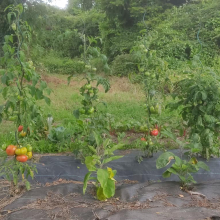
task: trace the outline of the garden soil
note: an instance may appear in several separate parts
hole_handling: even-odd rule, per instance
[[[86,195],[82,195],[82,182],[84,174],[87,172],[85,166],[71,156],[43,156],[37,165],[38,173],[35,178],[31,190],[27,192],[21,187],[21,192],[15,192],[13,197],[10,196],[11,192],[9,191],[10,185],[7,181],[0,181],[0,219],[5,220],[48,220],[52,219],[73,220],[163,220],[220,220],[220,176],[219,172],[220,168],[219,159],[212,158],[207,164],[210,166],[210,173],[201,171],[194,176],[198,183],[191,189],[187,191],[182,191],[178,182],[175,182],[176,179],[164,179],[161,177],[163,170],[155,170],[155,163],[159,153],[152,158],[145,158],[141,164],[136,161],[136,157],[140,154],[136,151],[125,151],[125,157],[108,165],[118,170],[116,178],[118,180],[117,184],[115,197],[106,201],[97,201],[95,198],[95,192],[91,183],[89,186]]]

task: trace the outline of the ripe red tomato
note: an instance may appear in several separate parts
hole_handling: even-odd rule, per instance
[[[143,137],[142,136],[141,141],[145,141],[147,140]]]
[[[18,128],[18,132],[21,132],[23,130],[23,126],[21,124]]]
[[[8,156],[14,156],[15,155],[15,151],[17,147],[13,145],[9,145],[6,149],[6,152]]]
[[[28,156],[26,155],[20,155],[16,157],[16,160],[20,162],[26,162],[28,160]]]
[[[157,136],[159,133],[158,129],[155,129],[151,131],[150,134],[152,136]]]

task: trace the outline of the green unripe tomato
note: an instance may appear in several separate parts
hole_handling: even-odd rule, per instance
[[[150,73],[149,72],[145,72],[145,76],[150,76]]]
[[[85,65],[85,67],[88,71],[89,70],[91,69],[91,65]]]
[[[6,144],[2,144],[1,150],[2,149],[4,152],[6,150],[7,146]]]
[[[151,141],[149,141],[149,146],[153,146],[153,142]]]
[[[142,43],[142,45],[139,45],[140,50],[141,49],[145,49],[145,47]]]
[[[152,106],[150,107],[150,111],[153,115],[155,113],[155,109],[154,106]]]
[[[94,107],[91,107],[88,111],[89,115],[90,114],[94,113],[94,109],[95,111]]]
[[[27,152],[32,152],[33,149],[31,145],[29,144],[27,144],[26,149],[27,147]]]
[[[31,65],[29,66],[33,66],[33,62],[32,61],[28,61],[28,63]]]
[[[83,65],[85,63],[82,61],[78,61],[78,63]]]
[[[159,113],[160,108],[159,104],[156,104],[155,108],[155,112],[159,114],[160,112]]]
[[[92,68],[92,69],[95,73],[97,70],[96,68]]]
[[[147,126],[140,126],[139,130],[140,128],[140,131],[144,132],[148,130]]]
[[[88,90],[92,88],[91,84],[86,84],[85,87],[85,89],[89,89]]]
[[[14,31],[16,31],[17,26],[16,25],[14,22],[11,26]]]
[[[24,98],[22,96],[18,95],[17,98],[19,101],[23,101]]]
[[[146,49],[145,48],[144,53],[148,53],[148,50]]]
[[[145,69],[144,68],[140,68],[140,72],[144,72]]]
[[[152,79],[156,78],[156,76],[157,75],[153,74],[151,76]]]
[[[82,109],[79,109],[80,114],[85,114],[86,110],[85,112],[85,109],[81,108]]]

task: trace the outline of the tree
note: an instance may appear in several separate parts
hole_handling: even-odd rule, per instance
[[[95,4],[95,0],[68,0],[68,8],[70,12],[75,9],[79,9],[85,11],[87,11],[91,9]]]

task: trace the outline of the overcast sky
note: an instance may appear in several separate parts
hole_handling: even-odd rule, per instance
[[[52,5],[56,6],[60,8],[65,8],[67,5],[68,0],[53,0],[51,4]],[[45,1],[46,3],[46,0],[42,0]]]

